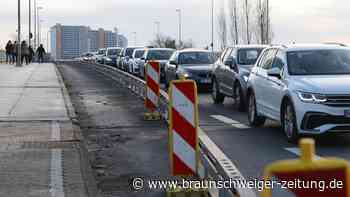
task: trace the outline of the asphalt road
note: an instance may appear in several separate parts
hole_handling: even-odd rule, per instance
[[[199,95],[199,100],[200,126],[210,137],[236,165],[245,178],[249,180],[256,179],[261,179],[264,167],[270,163],[279,160],[298,158],[298,148],[296,144],[288,143],[279,125],[269,120],[264,127],[258,128],[250,128],[248,125],[247,114],[239,112],[234,109],[233,100],[227,97],[224,104],[217,105],[213,104],[210,93],[202,91]],[[328,134],[315,137],[317,147],[316,152],[319,157],[338,157],[350,160],[350,134]],[[108,79],[102,79],[87,66],[83,68],[68,68],[76,72],[80,72],[87,77],[95,78],[99,78],[98,81],[106,81],[99,88],[103,91],[107,86],[109,91],[113,88],[108,85]],[[94,86],[96,82],[92,80],[89,85]],[[111,102],[118,98],[110,97]],[[147,126],[141,124],[139,129]],[[159,146],[163,147],[166,145],[162,144]],[[111,80],[109,83],[113,83]]]
[[[79,122],[89,153],[89,158],[98,187],[104,197],[150,197],[165,196],[164,192],[134,192],[130,185],[132,178],[141,177],[147,179],[152,177],[157,179],[168,176],[170,172],[169,168],[167,126],[161,121],[149,122],[143,121],[143,114],[144,110],[143,101],[130,93],[128,89],[101,74],[96,72],[87,65],[59,65],[59,69],[62,74],[70,95],[79,120]]]
[[[265,166],[274,161],[286,159],[295,159],[299,150],[296,144],[288,143],[283,132],[278,124],[271,121],[267,122],[264,127],[258,128],[248,128],[247,114],[238,112],[234,108],[234,103],[232,99],[226,97],[224,104],[220,105],[213,104],[210,93],[202,93],[199,97],[200,107],[199,105],[200,119],[200,123],[201,127],[236,165],[246,179],[250,179],[261,178]],[[339,157],[350,160],[350,134],[330,134],[314,137],[316,141],[316,154],[321,157]]]

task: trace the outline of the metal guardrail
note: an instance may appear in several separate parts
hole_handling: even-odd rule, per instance
[[[199,130],[199,141],[201,156],[202,165],[200,175],[213,180],[233,180],[243,184],[245,179],[233,163],[207,135],[200,127]],[[145,86],[146,82],[137,77],[126,72],[120,70],[114,67],[109,66],[100,64],[88,63],[83,63],[89,65],[93,67],[96,71],[105,75],[111,78],[124,86],[128,88],[135,94],[141,98],[145,99],[146,90]],[[254,190],[247,188],[232,188],[230,189],[223,189],[219,191],[210,191],[210,196],[215,197],[230,197],[234,196],[249,197],[255,197],[257,196]],[[161,90],[160,102],[158,111],[162,114],[163,119],[168,122],[168,95],[166,91]],[[61,63],[67,63],[66,61]]]

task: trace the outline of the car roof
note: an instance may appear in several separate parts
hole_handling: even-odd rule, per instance
[[[316,50],[323,50],[321,49],[327,50],[334,49],[332,50],[341,49],[350,49],[350,47],[347,47],[346,45],[335,43],[328,43],[324,44],[299,44],[281,45],[276,47],[279,48],[283,48],[287,51],[299,51]],[[274,47],[273,45],[272,48]]]
[[[257,44],[253,44],[251,45],[238,45],[227,47],[230,48],[266,48],[270,46],[268,45],[261,45]]]
[[[147,50],[151,51],[160,50],[164,50],[173,51],[176,49],[166,48],[149,48]]]
[[[182,52],[211,52],[211,51],[204,49],[192,48],[189,48],[185,49],[179,50],[180,54]]]
[[[107,50],[118,49],[123,49],[119,47],[110,47],[108,48],[107,49]]]

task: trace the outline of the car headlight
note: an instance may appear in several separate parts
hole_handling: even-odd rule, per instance
[[[112,61],[112,59],[110,58],[106,58],[106,61]]]
[[[312,93],[301,92],[297,92],[297,94],[299,98],[302,102],[313,103],[323,103],[327,101],[327,97],[325,95]]]
[[[179,77],[182,78],[189,78],[190,76],[190,74],[185,72],[181,73],[179,73]]]
[[[247,82],[248,82],[249,77],[247,76],[243,76],[244,81]]]

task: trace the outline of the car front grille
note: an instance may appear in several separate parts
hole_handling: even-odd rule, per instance
[[[350,107],[350,95],[327,95],[327,100],[324,104],[328,106],[339,107]]]
[[[303,129],[312,130],[323,125],[328,124],[350,124],[350,118],[347,118],[343,116],[333,116],[325,114],[315,113],[307,113],[304,118],[302,125]]]

